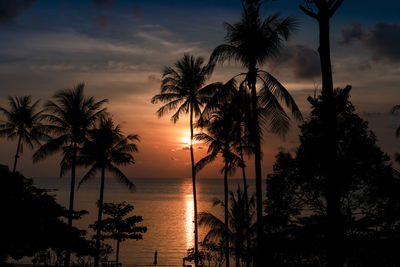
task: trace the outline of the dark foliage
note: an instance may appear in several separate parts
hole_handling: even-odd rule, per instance
[[[398,231],[400,199],[395,192],[400,191],[400,181],[398,173],[392,168],[387,155],[383,153],[376,143],[376,137],[368,128],[368,124],[356,114],[345,90],[336,90],[334,94],[337,109],[338,149],[337,161],[340,201],[341,219],[345,233],[345,243],[344,248],[346,260],[350,266],[385,266],[398,265],[391,256],[399,252],[391,246],[400,242]],[[269,250],[272,256],[274,266],[313,266],[326,263],[326,242],[324,235],[327,224],[326,188],[327,178],[322,169],[322,163],[324,151],[320,107],[322,99],[309,99],[313,106],[311,116],[301,127],[300,145],[294,158],[290,153],[278,153],[273,174],[268,175],[265,226],[268,234]]]
[[[106,233],[101,236],[102,239],[112,239],[117,241],[116,248],[116,265],[119,261],[119,249],[120,243],[128,239],[140,240],[143,239],[143,233],[147,232],[147,227],[143,226],[137,226],[137,224],[142,222],[143,220],[142,216],[135,216],[126,217],[134,208],[133,206],[125,202],[120,203],[103,203],[103,213],[109,216],[100,222],[100,225],[99,222],[89,226],[97,231],[99,224],[101,228],[101,232]]]
[[[32,256],[36,253],[50,248],[56,250],[64,251],[70,249],[78,255],[86,255],[93,254],[94,248],[92,243],[84,239],[85,232],[76,228],[69,228],[67,224],[63,220],[68,214],[65,208],[56,203],[54,196],[50,195],[44,190],[36,188],[32,184],[32,180],[25,178],[20,174],[10,172],[7,167],[3,166],[0,169],[0,209],[2,212],[2,221],[0,245],[0,264],[7,260],[8,256],[14,259],[19,259],[25,256]],[[84,212],[74,212],[75,217],[79,217]]]

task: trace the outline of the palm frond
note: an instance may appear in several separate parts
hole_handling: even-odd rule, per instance
[[[102,167],[96,164],[92,166],[91,167],[87,173],[86,171],[86,173],[79,182],[78,184],[78,188],[79,190],[80,186],[90,180],[96,175],[97,171],[98,170]]]
[[[122,183],[126,186],[127,186],[129,190],[134,191],[136,190],[136,186],[127,178],[123,172],[113,165],[114,164],[109,163],[107,166],[107,170],[113,173],[119,180]]]
[[[218,154],[218,151],[216,151],[204,157],[195,164],[195,171],[196,173],[203,169],[205,166],[215,160]]]
[[[290,126],[290,119],[274,95],[268,90],[263,90],[263,92],[260,96],[262,103],[264,103],[264,107],[262,109],[263,112],[259,114],[265,117],[269,124],[268,129],[272,132],[284,136],[287,132]]]
[[[59,151],[62,146],[67,143],[69,139],[69,135],[63,135],[56,138],[50,140],[46,143],[41,146],[33,155],[33,162],[35,163],[42,160],[46,157],[55,153]]]
[[[304,120],[303,119],[302,115],[296,103],[290,94],[287,90],[274,76],[269,73],[265,71],[258,71],[263,74],[258,76],[263,82],[264,86],[260,91],[260,96],[262,104],[266,104],[264,101],[268,99],[268,95],[267,90],[271,91],[277,98],[284,102],[289,109],[292,113],[293,117],[300,121]]]

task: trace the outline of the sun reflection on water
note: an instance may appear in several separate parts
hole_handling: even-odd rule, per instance
[[[186,204],[185,215],[185,219],[186,243],[187,248],[192,248],[194,245],[194,219],[193,199],[193,195],[186,195],[186,199],[185,200]]]

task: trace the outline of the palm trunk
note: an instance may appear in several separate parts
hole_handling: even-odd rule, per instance
[[[19,157],[19,153],[21,145],[22,137],[22,135],[19,135],[18,143],[17,145],[17,149],[14,162],[13,169],[13,173],[17,172],[16,171],[17,161]]]
[[[72,156],[71,175],[70,196],[69,206],[68,219],[68,226],[71,231],[72,231],[72,222],[73,218],[74,202],[75,182],[76,168],[77,146],[77,145],[76,141],[72,144],[73,146]],[[65,260],[65,266],[69,266],[70,265],[71,251],[71,244],[69,244],[66,255]]]
[[[116,266],[118,267],[119,261],[119,255],[120,245],[120,241],[121,240],[117,239],[116,254]]]
[[[224,205],[225,225],[225,253],[226,263],[226,267],[229,267],[230,263],[229,258],[229,216],[228,209],[229,205],[228,200],[228,163],[226,159],[225,160],[224,180]]]
[[[239,252],[238,250],[235,256],[235,267],[240,267],[240,261]]]
[[[256,79],[257,71],[254,63],[250,65],[249,72],[249,83],[251,91],[251,95],[252,115],[250,128],[251,134],[254,144],[255,167],[256,181],[256,204],[257,226],[257,241],[256,266],[261,267],[263,266],[263,258],[262,254],[263,250],[263,225],[262,190],[261,156],[261,152],[260,135],[258,129],[257,93],[256,88]]]
[[[194,106],[190,105],[190,130],[191,134],[190,145],[191,160],[192,172],[193,195],[194,207],[194,224],[195,228],[194,232],[194,236],[195,262],[195,267],[198,267],[198,252],[199,254],[198,247],[198,233],[197,212],[197,202],[196,183],[194,158],[193,145],[193,107]]]
[[[98,204],[98,217],[97,221],[96,238],[96,255],[94,264],[96,267],[99,266],[100,254],[100,249],[101,229],[101,223],[102,219],[103,203],[104,191],[105,173],[105,169],[103,165],[101,172],[101,177],[100,194]]]
[[[248,196],[247,183],[245,168],[243,152],[242,142],[240,139],[240,155],[242,163],[243,164],[241,168],[242,170],[242,174],[244,190],[245,206],[246,226],[246,235],[247,249],[245,252],[246,262],[246,266],[249,267],[250,265],[250,248],[251,244],[250,235],[250,221]]]

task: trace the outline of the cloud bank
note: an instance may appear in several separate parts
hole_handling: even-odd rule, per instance
[[[359,22],[353,22],[342,29],[338,43],[342,45],[349,45],[359,41],[366,48],[370,51],[373,60],[378,61],[385,61],[391,63],[400,63],[400,24],[396,23],[378,23],[365,29]]]

